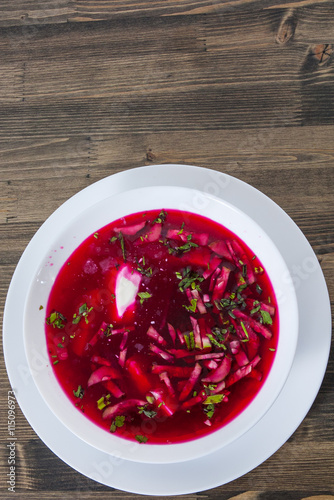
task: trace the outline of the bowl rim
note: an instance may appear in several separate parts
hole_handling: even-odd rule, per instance
[[[118,439],[115,443],[116,448],[111,448],[103,445],[97,446],[97,448],[112,454],[116,456],[130,460],[151,463],[169,463],[192,459],[206,454],[222,446],[222,442],[218,439],[221,429],[204,437],[182,443],[163,445],[150,445],[144,448],[142,445],[137,445],[131,441],[121,440],[122,444],[127,443],[127,450],[122,446],[118,446],[120,443],[120,438],[116,436],[111,437]],[[263,412],[247,426],[243,430],[242,434],[255,424],[268,410],[275,400],[282,389],[289,373],[293,360],[297,342],[298,332],[298,312],[296,296],[292,281],[289,281],[290,274],[286,265],[276,246],[265,232],[249,216],[226,201],[217,198],[212,194],[205,193],[205,197],[210,200],[223,205],[234,213],[238,213],[254,227],[256,226],[265,239],[269,241],[271,247],[275,253],[275,258],[279,261],[285,274],[287,280],[284,284],[289,291],[290,297],[290,305],[292,306],[290,320],[293,326],[294,335],[292,341],[290,338],[290,348],[288,364],[285,364],[284,376],[280,384],[277,384],[277,389],[268,402]],[[24,338],[26,353],[31,372],[35,383],[44,400],[61,421],[69,428],[68,423],[59,414],[59,400],[54,404],[45,394],[40,382],[39,371],[37,372],[31,357],[35,355],[29,347],[25,333]],[[41,229],[35,236],[37,239],[41,238],[43,239],[45,231],[49,233],[49,218],[43,225]],[[72,197],[60,207],[58,214],[67,209],[71,209]],[[178,190],[188,190],[184,187],[178,188],[174,186],[160,186],[165,192],[169,188],[175,192]],[[148,190],[152,190],[152,187],[147,187],[130,190],[132,197],[135,191],[142,193]],[[26,319],[30,307],[29,298],[27,298],[25,309],[24,316]],[[86,438],[79,431],[79,437],[90,444],[96,447],[96,444]],[[69,429],[78,436],[78,429],[76,425],[71,425]],[[190,189],[192,195],[197,194],[201,197],[203,193]],[[105,430],[100,429],[103,434],[102,440],[105,441],[106,434]],[[234,433],[235,440],[239,437],[242,433]],[[279,342],[277,354],[280,352],[280,339],[281,335],[279,335]],[[90,426],[93,424],[85,417],[83,417]],[[264,385],[270,380],[270,373]],[[204,440],[207,440],[207,446],[203,446]],[[75,409],[76,415],[81,414]],[[104,203],[107,198],[105,198],[101,201]],[[48,249],[44,254],[49,254]],[[224,441],[224,446],[229,441]],[[120,196],[124,199],[124,193]],[[162,208],[161,205],[154,208]],[[78,216],[80,221],[82,214]],[[243,241],[245,238],[239,235]],[[154,190],[158,190],[155,185]],[[94,230],[99,230],[96,226]],[[202,444],[199,448],[198,443]],[[238,420],[234,419],[232,423]],[[133,213],[132,209],[129,213]],[[149,452],[145,449],[149,448]],[[99,204],[99,201],[94,207]],[[213,440],[212,436],[216,437]],[[183,449],[185,450],[182,456]],[[76,246],[81,242],[80,240]],[[270,272],[268,271],[270,277]]]

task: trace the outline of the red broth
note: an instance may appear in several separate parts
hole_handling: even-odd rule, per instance
[[[70,400],[90,420],[107,431],[131,440],[160,444],[183,442],[201,437],[224,426],[244,410],[260,390],[272,366],[278,339],[278,314],[275,296],[269,277],[256,256],[235,234],[219,224],[201,216],[176,210],[156,210],[127,216],[100,229],[89,237],[75,250],[61,269],[52,288],[47,305],[45,329],[50,360],[59,383]]]

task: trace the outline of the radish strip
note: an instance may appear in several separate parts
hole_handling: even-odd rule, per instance
[[[159,334],[155,328],[151,325],[147,331],[147,335],[155,340],[162,345],[166,345],[166,340]]]
[[[207,310],[201,298],[197,289],[193,289],[195,290],[191,290],[191,294],[192,298],[196,300],[196,305],[200,314],[206,314],[207,312]],[[191,303],[191,300],[190,301]]]
[[[223,266],[219,275],[216,279],[216,282],[213,291],[212,298],[212,302],[218,301],[222,299],[226,288],[231,270],[228,268]]]
[[[185,410],[188,409],[193,406],[204,401],[206,398],[207,397],[204,391],[202,391],[202,393],[188,400],[183,402],[181,406],[181,409]]]
[[[124,396],[124,392],[111,380],[110,380],[103,383],[104,387],[114,396],[117,398]]]
[[[176,339],[176,332],[174,327],[169,323],[167,325],[169,333],[174,345],[175,345]]]
[[[207,382],[216,383],[220,382],[226,378],[226,377],[229,373],[231,369],[232,361],[228,356],[225,356],[218,368],[211,373],[206,377],[202,379],[203,382]]]
[[[144,227],[146,223],[144,220],[143,222],[133,225],[129,226],[121,227],[114,228],[114,231],[117,233],[121,232],[124,235],[134,235]]]
[[[87,387],[90,387],[92,385],[114,378],[121,378],[121,375],[119,371],[110,366],[103,366],[92,372],[92,373],[89,378],[87,383]]]
[[[225,241],[221,240],[213,242],[209,245],[209,246],[213,252],[214,252],[218,255],[228,260],[233,260],[230,252],[229,251]]]
[[[197,320],[191,316],[190,315],[190,320],[192,324],[194,335],[195,344],[195,348],[202,349],[202,338],[201,338],[199,325]]]
[[[106,366],[111,366],[111,362],[108,360],[100,356],[96,355],[93,355],[91,359],[92,362],[95,363]]]
[[[155,345],[151,343],[149,347],[152,352],[160,356],[165,360],[170,362],[174,362],[174,357],[170,354],[165,351],[164,351]]]
[[[125,364],[126,356],[127,352],[127,348],[120,350],[119,361],[119,363],[122,368],[124,368]]]
[[[170,380],[168,373],[166,371],[159,374],[160,381],[161,379],[166,385],[168,390],[171,395],[171,396],[175,396],[175,392]]]
[[[236,317],[249,322],[249,325],[257,332],[262,334],[266,339],[270,339],[272,336],[272,334],[269,329],[251,317],[247,315],[241,311],[235,308],[232,312]]]
[[[130,332],[125,331],[127,332],[124,332],[122,340],[120,346],[120,350],[123,350],[126,344],[128,337],[128,333]]]
[[[180,395],[179,398],[180,401],[184,401],[188,396],[192,390],[194,386],[198,380],[202,371],[202,366],[198,363],[196,363],[194,368]]]
[[[225,353],[221,352],[216,352],[218,353],[214,353],[200,354],[195,356],[195,359],[196,361],[208,359],[218,359],[225,356]]]
[[[158,374],[165,371],[171,376],[175,377],[176,378],[186,378],[190,376],[193,370],[191,367],[183,367],[167,365],[155,365],[155,363],[152,367],[152,373],[154,374]]]

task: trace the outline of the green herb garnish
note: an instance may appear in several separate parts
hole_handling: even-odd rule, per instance
[[[203,405],[216,404],[222,402],[225,396],[224,394],[217,394],[213,395],[210,395],[204,400]]]
[[[141,305],[143,304],[145,300],[148,300],[146,299],[153,297],[151,296],[153,295],[148,292],[139,292],[138,295],[140,299],[140,303]]]
[[[159,223],[161,224],[162,223],[166,220],[167,214],[167,212],[163,210],[159,213],[159,214],[157,218],[154,220],[152,224]]]
[[[157,414],[157,412],[153,410],[149,410],[146,405],[144,406],[142,406],[138,407],[139,412],[137,413],[142,414],[149,418],[154,418]]]
[[[119,428],[123,426],[125,422],[125,416],[121,416],[119,415],[117,416],[116,416],[112,423],[110,427],[110,432],[114,432]]]
[[[138,442],[141,443],[146,443],[148,440],[149,439],[145,436],[141,435],[136,435],[135,437]]]
[[[188,288],[190,287],[194,289],[200,290],[199,282],[200,283],[205,280],[204,279],[201,275],[194,271],[189,266],[183,269],[182,268],[182,273],[178,272],[175,273],[176,277],[181,280],[178,285],[180,291],[183,292]]]
[[[196,311],[197,303],[197,299],[191,299],[191,305],[189,306],[183,305],[187,311],[191,312],[195,312]]]
[[[73,316],[72,322],[73,324],[77,324],[80,322],[81,318],[84,318],[87,325],[89,321],[88,319],[88,315],[93,309],[93,307],[88,308],[87,303],[83,303],[79,308],[78,314],[75,313]]]
[[[78,398],[81,398],[82,399],[84,394],[84,390],[81,386],[80,384],[75,392],[75,390],[73,390],[73,392],[74,396]]]
[[[53,326],[53,328],[57,328],[60,329],[64,328],[66,319],[62,314],[56,311],[55,311],[51,313],[51,315],[47,318],[46,319],[46,323]]]
[[[260,312],[262,319],[263,323],[266,324],[272,325],[272,319],[269,313],[268,312],[261,309]]]

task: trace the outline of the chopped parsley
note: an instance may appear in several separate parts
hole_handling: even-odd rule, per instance
[[[89,321],[88,319],[88,315],[93,309],[93,307],[88,308],[87,303],[83,303],[79,308],[78,314],[74,313],[72,321],[73,324],[78,324],[80,321],[82,317],[83,319],[84,317],[85,321],[87,325]]]
[[[142,305],[144,302],[146,300],[152,297],[152,296],[153,295],[148,292],[139,292],[138,295],[140,299],[140,304]]]
[[[110,400],[110,394],[109,394],[105,396],[102,396],[97,402],[97,406],[99,410],[103,410],[104,408],[110,404],[109,398]]]
[[[150,418],[154,418],[157,414],[158,413],[154,410],[149,410],[146,405],[144,406],[142,406],[138,407],[138,412],[139,414],[143,414],[147,417]]]
[[[213,404],[217,404],[223,401],[223,400],[225,396],[224,394],[216,394],[214,395],[210,395],[204,400],[203,404],[206,405]]]
[[[188,288],[190,288],[200,290],[199,282],[200,284],[205,279],[200,275],[189,267],[184,268],[181,273],[177,272],[175,273],[176,277],[181,281],[178,284],[179,289],[182,293],[183,292]]]
[[[110,238],[109,242],[112,243],[116,242],[118,240],[120,243],[121,248],[122,252],[123,259],[125,262],[126,258],[126,253],[125,246],[124,237],[121,231],[120,231],[117,236],[114,236]]]
[[[181,246],[177,246],[171,247],[168,249],[169,253],[175,255],[179,254],[183,254],[190,251],[193,248],[195,248],[199,246],[199,245],[191,241],[191,235],[188,235],[187,238],[188,241],[182,245]]]
[[[262,319],[263,323],[266,324],[272,325],[272,319],[269,313],[268,312],[261,309],[260,312]]]
[[[141,443],[146,443],[148,440],[149,439],[145,436],[141,435],[136,435],[135,437],[138,442]]]
[[[143,256],[143,262],[142,266],[137,260],[137,271],[142,274],[142,275],[147,277],[151,277],[153,273],[152,267],[145,268],[145,260]]]
[[[159,214],[157,218],[155,219],[154,220],[152,224],[158,223],[162,224],[166,219],[167,215],[167,212],[163,210],[159,213]]]
[[[196,311],[197,303],[197,299],[191,299],[191,304],[190,306],[184,305],[183,306],[186,310],[190,312],[194,312]]]
[[[73,393],[76,398],[80,398],[82,399],[84,394],[84,390],[80,384],[75,392],[75,390],[73,390]]]
[[[110,432],[114,432],[119,428],[123,426],[125,422],[125,416],[123,416],[117,415],[113,421],[110,427]]]
[[[51,313],[51,315],[47,318],[46,319],[46,323],[53,326],[53,328],[57,328],[60,329],[64,328],[66,319],[60,312],[55,311]]]

